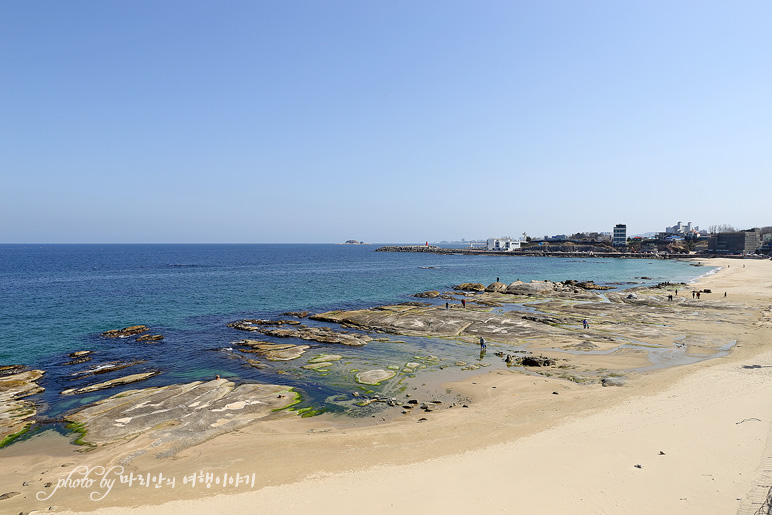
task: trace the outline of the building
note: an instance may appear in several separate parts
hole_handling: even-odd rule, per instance
[[[685,225],[680,221],[672,227],[666,227],[665,232],[667,234],[677,234],[684,235],[688,233],[699,232],[699,226],[693,226],[691,221]]]
[[[711,236],[708,240],[708,252],[732,254],[749,254],[754,253],[761,244],[761,236],[759,228],[750,230],[725,233],[719,233]]]
[[[613,233],[613,246],[626,246],[627,242],[626,231],[626,224],[618,224],[614,226]]]
[[[521,248],[521,241],[516,241],[508,237],[503,237],[501,238],[489,238],[487,241],[486,249],[490,251],[510,251]]]
[[[681,236],[687,239],[693,239],[700,235],[700,230],[698,226],[693,226],[692,222],[688,222],[685,226],[680,220],[676,225],[670,227],[666,227],[665,232],[665,239],[669,236]]]

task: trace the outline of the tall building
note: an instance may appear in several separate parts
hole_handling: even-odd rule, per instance
[[[626,232],[626,224],[618,224],[614,226],[613,235],[613,246],[626,246],[626,239],[627,241]]]

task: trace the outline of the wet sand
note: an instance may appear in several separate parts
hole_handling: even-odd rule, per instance
[[[173,489],[168,484],[145,486],[116,484],[102,500],[92,501],[87,495],[101,488],[61,488],[45,500],[34,499],[37,491],[48,497],[58,480],[80,465],[91,467],[118,465],[133,442],[84,453],[74,452],[64,437],[42,436],[3,450],[2,492],[17,491],[21,494],[0,502],[14,512],[56,508],[105,513],[351,513],[361,511],[415,513],[440,510],[448,512],[561,513],[719,513],[755,511],[766,492],[755,484],[766,484],[763,473],[772,419],[772,367],[772,352],[765,347],[772,339],[772,261],[711,260],[708,265],[724,266],[720,272],[703,279],[697,287],[714,290],[703,302],[733,304],[749,321],[741,323],[713,323],[707,330],[700,320],[672,320],[679,330],[702,336],[702,343],[738,341],[728,356],[636,375],[623,387],[578,384],[564,379],[498,369],[442,385],[469,403],[429,413],[413,413],[378,423],[327,417],[282,417],[223,435],[164,460],[143,456],[132,461],[125,471],[177,479]],[[182,479],[200,470],[218,478],[255,474],[254,486],[184,485]],[[586,367],[610,367],[605,355],[585,355]]]

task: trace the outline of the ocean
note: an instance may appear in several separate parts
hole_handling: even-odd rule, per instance
[[[415,299],[412,294],[428,290],[447,290],[462,282],[512,282],[516,280],[594,280],[597,284],[624,283],[621,287],[664,282],[687,282],[711,270],[675,260],[522,257],[449,255],[374,252],[377,245],[278,244],[188,245],[91,244],[87,245],[0,245],[0,364],[21,364],[45,370],[43,399],[51,416],[119,392],[120,388],[79,396],[60,397],[62,390],[133,373],[159,371],[159,376],[129,387],[133,388],[212,378],[217,375],[235,380],[288,383],[300,390],[306,404],[336,411],[336,399],[357,385],[351,383],[351,371],[402,365],[426,355],[444,353],[452,360],[469,352],[468,348],[443,340],[401,338],[353,349],[312,344],[308,357],[323,351],[346,355],[329,374],[300,369],[300,363],[278,362],[262,370],[249,366],[232,342],[251,336],[225,325],[243,318],[278,318],[282,312],[306,310],[312,312],[360,308]],[[99,337],[103,331],[139,324],[150,326],[152,334],[164,334],[164,340],[153,343]],[[128,369],[96,376],[86,374],[99,366],[118,362],[137,362]],[[92,362],[68,366],[68,352],[94,350]],[[305,320],[304,325],[327,325]]]

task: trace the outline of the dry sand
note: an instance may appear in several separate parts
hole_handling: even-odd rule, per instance
[[[207,513],[430,513],[671,513],[754,513],[766,496],[772,477],[765,476],[772,460],[772,350],[766,347],[772,340],[772,261],[711,260],[708,264],[725,267],[697,285],[715,291],[704,301],[741,303],[756,321],[741,327],[718,323],[713,331],[718,339],[737,339],[737,344],[729,356],[643,375],[621,389],[579,385],[564,380],[497,371],[473,377],[445,386],[471,399],[470,408],[457,407],[426,415],[427,421],[418,424],[419,413],[377,425],[345,424],[323,417],[274,421],[222,436],[192,448],[169,461],[143,457],[132,462],[130,471],[177,477],[175,487],[152,488],[117,484],[102,501],[88,500],[89,489],[62,488],[45,501],[34,500],[45,479],[55,482],[76,465],[114,464],[119,449],[105,449],[81,455],[72,453],[63,439],[49,436],[12,446],[4,455],[0,481],[5,491],[17,489],[21,472],[40,474],[22,494],[0,503],[0,510],[11,508],[98,510],[94,513]],[[200,469],[215,476],[256,473],[256,488],[182,485],[182,478]]]

